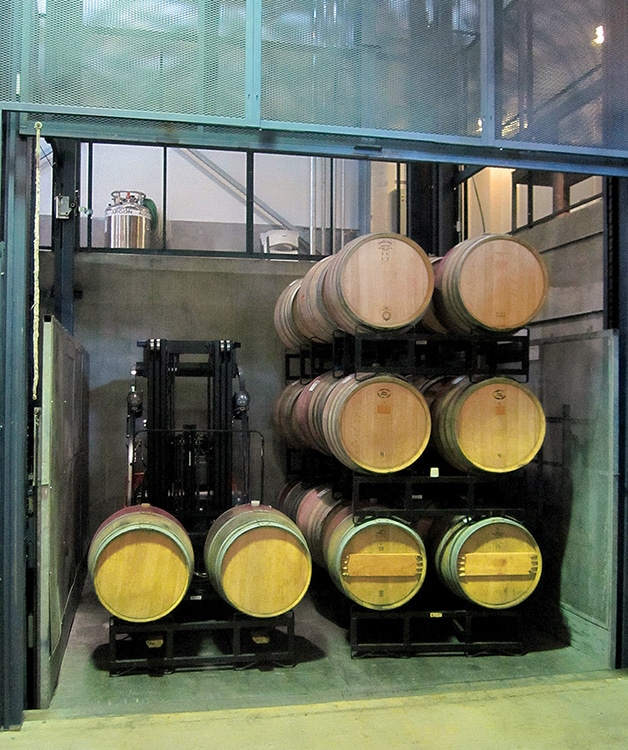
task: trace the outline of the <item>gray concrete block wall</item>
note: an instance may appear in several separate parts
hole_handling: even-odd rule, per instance
[[[601,200],[569,213],[563,214],[550,221],[540,223],[528,230],[518,232],[516,236],[528,242],[540,252],[547,265],[550,281],[550,289],[545,306],[531,326],[531,338],[544,338],[601,330],[604,294],[603,241],[603,207]]]

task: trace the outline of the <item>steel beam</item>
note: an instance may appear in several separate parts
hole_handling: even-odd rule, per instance
[[[456,231],[457,209],[457,187],[454,181],[456,174],[455,165],[426,163],[409,163],[407,181],[408,189],[408,236],[415,240],[427,253],[442,256],[458,242],[458,235]]]

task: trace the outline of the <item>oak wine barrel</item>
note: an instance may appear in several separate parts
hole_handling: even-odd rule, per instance
[[[323,281],[323,299],[326,310],[338,328],[352,334],[361,328],[386,331],[402,329],[413,325],[421,318],[432,296],[434,285],[434,276],[427,254],[416,242],[402,235],[390,233],[375,233],[358,237],[347,244],[334,256],[325,270]]]
[[[296,422],[295,413],[295,404],[305,386],[300,381],[293,381],[284,387],[282,391],[273,404],[273,423],[277,432],[284,442],[288,445],[295,448],[303,448],[310,447],[309,439],[304,435],[303,431]]]
[[[514,332],[525,326],[538,314],[546,299],[549,283],[545,262],[537,251],[525,242],[507,235],[486,234],[462,242],[450,249],[438,264],[435,270],[433,302],[437,318],[450,332],[461,334]]]
[[[418,324],[419,329],[427,332],[445,335],[451,333],[446,326],[439,318],[436,310],[434,298],[436,289]],[[443,259],[441,256],[428,256],[436,277],[436,270],[438,266]]]
[[[390,374],[370,375],[353,374],[345,377],[333,388],[322,405],[322,414],[314,417],[319,420],[327,445],[336,458],[351,469],[377,473],[390,473],[402,470],[416,461],[426,448],[430,435],[431,423],[429,407],[423,395],[410,383],[399,376]]]
[[[237,610],[254,617],[266,618],[280,615],[295,607],[305,594],[310,582],[312,566],[310,553],[305,539],[295,523],[282,512],[267,505],[256,505],[251,503],[232,507],[219,516],[209,529],[204,546],[204,561],[210,581],[219,595]]]
[[[300,434],[303,441],[310,447],[326,454],[330,454],[331,450],[327,442],[320,422],[316,417],[315,408],[321,410],[330,392],[335,388],[339,381],[330,371],[316,377],[303,387],[295,402],[293,410],[293,424],[296,431]]]
[[[500,376],[472,382],[466,377],[421,379],[414,381],[429,403],[432,419],[432,443],[443,458],[459,470],[498,473],[511,472],[528,464],[540,450],[545,436],[546,424],[543,409],[537,397],[529,388],[509,377]]]
[[[488,609],[503,609],[513,607],[527,599],[537,587],[541,575],[542,559],[540,550],[531,533],[520,523],[514,519],[503,516],[488,517],[474,520],[468,517],[454,517],[435,545],[434,564],[438,575],[443,584],[460,597]]]
[[[382,517],[372,518],[358,524],[354,524],[352,508],[344,507],[331,514],[325,525],[322,540],[323,553],[328,571],[337,588],[351,600],[368,609],[379,610],[389,610],[402,606],[418,593],[424,582],[426,571],[426,556],[424,544],[418,534],[409,526],[393,518]]]
[[[149,622],[167,615],[183,600],[194,572],[194,552],[189,536],[182,525],[168,512],[150,505],[126,506],[108,517],[99,527],[93,537],[88,552],[88,568],[93,580],[97,597],[106,609],[115,616],[130,622]]]
[[[285,287],[278,297],[275,304],[273,317],[275,330],[284,346],[289,350],[298,350],[309,343],[307,338],[299,329],[296,323],[294,310],[296,295],[298,294],[302,279],[294,279],[287,287]]]
[[[321,566],[325,565],[322,543],[323,528],[332,513],[341,506],[341,501],[333,496],[331,485],[320,485],[304,492],[296,506],[294,519],[306,539],[314,562]]]
[[[314,264],[305,275],[302,280],[296,296],[293,310],[295,324],[302,334],[308,339],[316,342],[327,343],[332,341],[336,326],[325,305],[323,290],[324,278],[330,264],[333,260],[333,256],[328,256]]]

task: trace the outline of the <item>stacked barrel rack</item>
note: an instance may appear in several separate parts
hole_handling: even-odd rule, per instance
[[[286,384],[275,405],[274,424],[287,445],[289,480],[276,505],[295,521],[308,541],[314,562],[325,570],[347,603],[352,656],[383,653],[522,652],[521,605],[534,591],[541,575],[542,555],[529,529],[534,521],[534,505],[524,497],[518,508],[503,497],[513,497],[518,471],[531,462],[543,443],[546,422],[538,399],[526,386],[529,362],[528,324],[543,306],[548,288],[546,267],[536,250],[506,235],[484,235],[459,244],[442,258],[429,258],[416,243],[398,234],[374,234],[356,238],[336,255],[323,259],[284,289],[275,306],[275,327],[286,349]]]

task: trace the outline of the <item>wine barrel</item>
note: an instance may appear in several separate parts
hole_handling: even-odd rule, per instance
[[[334,256],[329,256],[314,264],[303,278],[296,296],[293,310],[295,324],[300,331],[307,339],[322,343],[328,343],[332,341],[336,326],[325,305],[323,293],[324,276]]]
[[[308,493],[310,489],[300,481],[294,481],[283,488],[277,500],[276,507],[293,521],[296,521],[296,513],[299,505],[303,497]]]
[[[345,377],[336,385],[325,400],[320,421],[327,445],[337,459],[350,468],[375,473],[392,473],[407,467],[420,457],[428,443],[431,425],[429,408],[425,399],[413,385],[398,376],[386,374],[370,376],[357,374]]]
[[[332,512],[341,505],[340,499],[334,498],[331,485],[321,485],[304,491],[296,507],[294,519],[306,539],[314,562],[321,566],[325,565],[322,543],[322,537],[324,525]]]
[[[360,328],[388,331],[401,329],[415,324],[422,316],[432,296],[434,281],[432,268],[426,253],[417,243],[402,235],[383,233],[375,233],[358,237],[343,247],[325,270],[323,281],[323,301],[329,315],[338,328],[353,334]]]
[[[366,608],[376,610],[387,610],[397,608],[411,599],[422,587],[426,572],[426,559],[425,548],[419,535],[410,527],[398,520],[385,517],[373,518],[354,525],[352,508],[345,507],[331,515],[325,524],[322,541],[324,557],[328,571],[337,588],[354,602]]]
[[[339,381],[330,373],[323,373],[312,380],[309,384],[305,385],[295,401],[293,412],[293,421],[296,431],[300,434],[302,439],[309,447],[329,455],[330,449],[318,422],[316,421],[312,410],[317,403],[324,403],[328,394],[336,385]]]
[[[419,329],[431,333],[442,334],[444,335],[450,333],[446,325],[439,319],[434,300],[435,291],[425,311],[418,324]],[[436,270],[438,266],[443,259],[441,256],[428,256],[436,278]]]
[[[302,492],[303,484],[297,479],[290,479],[283,487],[279,493],[273,506],[291,518],[292,518],[291,514],[288,512],[287,508],[290,501],[290,497],[292,493],[298,493]]]
[[[126,507],[109,516],[99,527],[93,537],[88,552],[88,568],[94,583],[96,595],[105,608],[116,617],[131,622],[149,622],[167,615],[181,602],[187,591],[193,575],[194,555],[192,544],[185,529],[172,515],[161,509],[148,505]]]
[[[499,376],[472,383],[467,377],[449,378],[445,377],[414,381],[429,403],[432,419],[432,442],[441,456],[453,466],[462,471],[501,473],[511,472],[526,465],[535,457],[542,445],[546,429],[545,416],[538,398],[527,387],[511,378]]]
[[[434,563],[438,576],[444,585],[461,598],[488,609],[503,609],[513,607],[527,599],[537,587],[541,575],[542,559],[540,550],[531,533],[520,522],[505,516],[498,516],[475,519],[459,516],[454,518],[441,535],[435,546]]]
[[[310,443],[297,423],[294,414],[295,404],[305,386],[298,381],[294,381],[286,385],[279,396],[275,401],[273,407],[273,421],[275,428],[279,435],[290,447],[299,448],[303,448],[310,447]]]
[[[324,406],[331,393],[340,384],[340,378],[335,377],[332,372],[326,372],[313,380],[308,387],[310,394],[302,417],[307,424],[312,441],[311,446],[326,454],[331,454],[331,450],[327,442],[323,425],[323,418]]]
[[[245,504],[231,508],[219,516],[209,529],[204,546],[204,560],[209,579],[219,595],[237,610],[254,617],[266,618],[280,615],[295,607],[305,594],[310,582],[312,565],[310,553],[305,540],[295,523],[282,512],[267,505]]]
[[[437,317],[450,331],[464,335],[476,333],[506,333],[515,331],[523,327],[535,317],[545,302],[549,285],[546,265],[539,253],[528,244],[511,236],[495,234],[486,234],[479,237],[465,240],[448,251],[435,270],[433,301]]]
[[[298,350],[309,343],[307,338],[299,329],[295,321],[294,311],[296,295],[298,294],[302,279],[294,279],[287,287],[285,287],[282,291],[276,301],[274,311],[274,327],[281,341],[286,348],[290,350]]]

